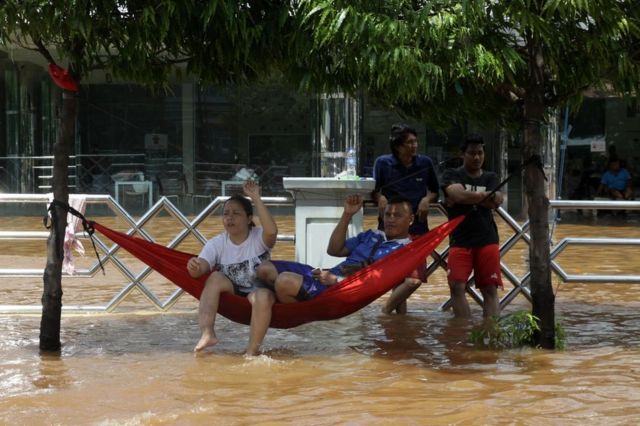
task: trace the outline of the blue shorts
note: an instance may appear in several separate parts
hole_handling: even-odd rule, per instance
[[[301,301],[312,299],[325,291],[328,287],[313,277],[312,270],[317,269],[308,265],[296,262],[273,260],[271,261],[278,273],[287,272],[295,273],[302,276],[302,285],[297,295],[295,296],[296,300]]]

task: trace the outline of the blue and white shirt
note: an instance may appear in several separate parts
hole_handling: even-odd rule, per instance
[[[330,269],[330,272],[337,276],[342,276],[343,274],[340,268],[345,265],[359,264],[369,259],[375,261],[385,256],[410,242],[410,238],[387,240],[384,232],[377,230],[369,230],[360,233],[355,237],[346,239],[345,246],[350,252],[348,256],[344,261]]]

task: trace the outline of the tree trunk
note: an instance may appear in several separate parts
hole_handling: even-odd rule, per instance
[[[543,149],[542,126],[545,111],[544,96],[544,59],[542,45],[538,38],[534,36],[528,36],[529,68],[529,84],[526,91],[524,106],[524,123],[525,127],[523,156],[525,161],[534,158],[540,159],[540,164],[530,163],[525,170],[525,187],[528,204],[528,214],[530,222],[531,245],[530,250],[530,267],[531,271],[530,282],[533,310],[532,314],[539,318],[541,331],[535,336],[536,342],[543,348],[551,349],[555,348],[555,319],[554,308],[555,300],[551,280],[551,270],[549,236],[549,201],[545,192],[545,182],[541,164]]]
[[[65,230],[67,223],[67,213],[63,208],[56,206],[51,211],[51,225],[50,235],[47,242],[47,264],[43,275],[44,287],[42,298],[43,309],[40,328],[40,349],[44,351],[59,351],[61,346],[60,335],[60,330],[62,302],[62,279],[63,249]],[[68,183],[68,169],[70,149],[75,137],[75,124],[77,109],[77,98],[75,94],[68,92],[63,92],[61,125],[54,148],[52,187],[55,200],[68,203],[69,194]]]

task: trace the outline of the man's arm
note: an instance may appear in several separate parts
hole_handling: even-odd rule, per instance
[[[418,205],[417,213],[417,217],[418,221],[422,222],[426,222],[431,204],[436,202],[438,198],[438,192],[428,192],[426,196],[421,199]]]
[[[373,171],[373,175],[375,182],[375,188],[371,195],[373,200],[378,207],[379,215],[382,216],[387,204],[387,199],[382,193],[382,188],[385,184],[382,171],[382,162],[379,156],[375,161]]]
[[[454,183],[445,187],[444,190],[447,196],[447,202],[450,204],[466,204],[470,205],[477,204],[483,201],[483,199],[487,197],[490,192],[484,191],[477,192],[467,191],[463,185],[459,183]]]
[[[338,281],[338,277],[329,271],[318,269],[314,269],[312,272],[313,277],[319,281],[323,284],[328,286],[335,285]]]
[[[382,309],[382,313],[391,314],[395,309],[404,304],[405,301],[419,288],[422,283],[419,278],[407,278],[400,284],[394,288]]]
[[[353,216],[361,209],[363,201],[361,195],[350,195],[345,199],[344,206],[344,210],[338,222],[331,235],[327,250],[327,254],[338,257],[344,257],[348,256],[350,252],[345,245],[348,226]]]
[[[483,201],[480,205],[486,208],[491,209],[496,209],[503,203],[504,199],[504,197],[502,193],[498,191],[494,192],[489,198]],[[488,195],[491,192],[487,192]]]
[[[632,185],[632,179],[630,174],[628,174],[628,178],[627,178],[625,187],[623,195],[625,199],[629,199],[631,198],[633,193]]]
[[[606,190],[606,186],[602,183],[601,183],[598,188],[596,192],[596,194],[601,196],[605,194]]]

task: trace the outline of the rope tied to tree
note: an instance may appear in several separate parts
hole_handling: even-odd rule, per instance
[[[527,166],[531,164],[535,165],[541,173],[545,181],[549,181],[544,171],[542,159],[540,155],[533,155],[528,159],[521,163],[517,170],[518,171],[522,170]],[[507,183],[516,173],[511,173],[502,181],[479,202],[474,204],[473,208],[477,209],[478,205],[482,204],[485,201],[493,197],[495,193]]]
[[[94,240],[95,229],[92,221],[87,220],[85,216],[67,203],[55,199],[51,201],[47,210],[50,214],[45,215],[43,218],[43,224],[46,229],[50,229],[56,223],[58,219],[55,207],[59,207],[63,209],[67,212],[77,217],[81,220],[84,232],[88,235],[92,243],[94,251],[103,275],[105,275],[105,271]],[[51,226],[49,223],[49,217],[51,217]],[[59,252],[57,256],[61,256]]]

